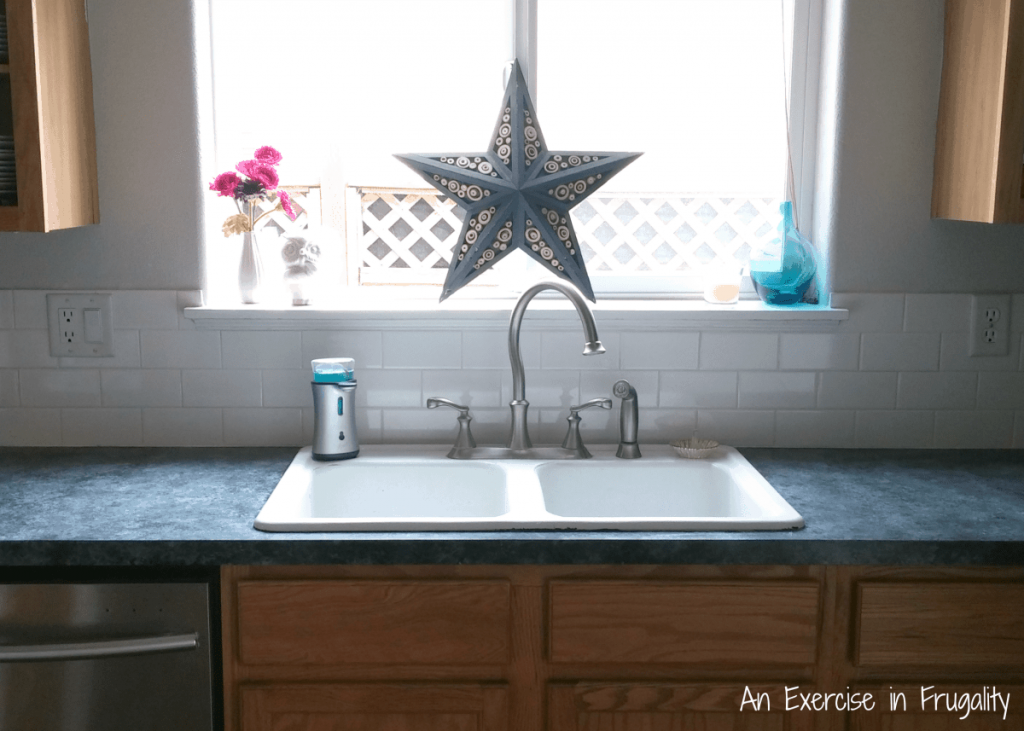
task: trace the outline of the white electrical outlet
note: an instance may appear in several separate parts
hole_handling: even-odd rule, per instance
[[[58,357],[113,357],[111,294],[52,293],[47,295],[47,305],[51,355]]]
[[[1009,351],[1009,333],[1010,295],[979,295],[972,297],[972,306],[970,356],[994,356],[1007,355]]]

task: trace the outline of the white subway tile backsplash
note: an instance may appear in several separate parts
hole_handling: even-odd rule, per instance
[[[60,357],[58,361],[60,368],[139,368],[141,364],[140,343],[140,332],[133,330],[114,330],[113,335],[113,355],[108,357]]]
[[[302,410],[297,408],[224,408],[223,413],[224,435],[224,444],[228,446],[304,446],[302,419]]]
[[[1009,354],[1005,356],[986,356],[970,357],[969,352],[969,333],[943,333],[941,337],[940,370],[947,371],[1000,371],[1019,370],[1021,351],[1021,338],[1011,338],[1009,342]]]
[[[660,376],[658,404],[659,408],[674,407],[716,409],[725,408],[735,408],[737,404],[738,382],[737,373],[728,371],[718,372],[663,371]]]
[[[100,377],[98,370],[22,369],[19,374],[19,384],[22,407],[85,407],[101,405]]]
[[[302,353],[301,333],[288,331],[226,331],[221,334],[222,364],[223,369],[280,369],[299,368],[310,365],[303,362]]]
[[[581,373],[576,370],[526,370],[525,375],[526,398],[532,407],[549,408],[557,407],[568,410],[569,406],[579,404],[581,399],[580,387]],[[512,381],[511,372],[501,372],[500,405],[507,405],[512,399]]]
[[[818,408],[827,409],[892,409],[896,405],[897,373],[887,373],[826,371],[821,373],[818,386]]]
[[[908,411],[860,411],[856,412],[854,446],[858,448],[932,448],[935,426],[935,411]]]
[[[112,292],[111,303],[113,329],[148,330],[178,329],[178,292],[173,290],[124,290]]]
[[[287,370],[262,370],[262,405],[269,407],[305,407],[312,408],[313,401],[311,384],[312,380],[312,373],[307,369],[291,369]]]
[[[693,370],[699,367],[699,346],[700,334],[695,332],[668,332],[625,332],[620,335],[620,366],[624,369],[632,369]]]
[[[462,331],[386,331],[382,333],[383,368],[460,368],[462,361]]]
[[[875,371],[933,371],[939,369],[940,351],[940,333],[864,333],[861,342],[861,369]]]
[[[839,324],[836,331],[840,333],[857,332],[899,332],[903,330],[905,307],[905,296],[900,294],[833,293],[831,297],[831,306],[837,308],[849,309],[849,318]]]
[[[182,394],[181,371],[173,369],[103,369],[101,375],[102,405],[106,407],[180,407],[182,403]]]
[[[143,445],[148,446],[220,446],[224,445],[223,434],[223,414],[221,408],[146,408],[142,410],[143,430]]]
[[[779,368],[783,370],[856,370],[859,364],[860,334],[802,333],[782,333],[780,337]]]
[[[1024,409],[1024,373],[1018,372],[982,372],[978,376],[977,409],[986,410]]]
[[[458,433],[457,413],[449,409],[423,409],[383,409],[382,414],[382,429],[384,443],[404,443],[437,444],[446,452],[453,445]],[[506,407],[472,410],[471,430],[475,440],[480,445],[494,445],[506,443],[509,434],[510,410]],[[537,422],[537,410],[531,409],[528,415],[528,425],[531,430]]]
[[[606,352],[602,354],[583,356],[585,340],[581,329],[570,331],[542,331],[541,336],[541,368],[546,369],[610,370],[619,369],[620,343],[620,334],[616,332],[601,333],[600,338]]]
[[[182,290],[176,292],[177,325],[178,329],[197,329],[194,321],[184,316],[184,308],[189,307],[197,307],[202,306],[204,302],[203,293],[197,290]]]
[[[0,369],[0,408],[12,408],[20,405],[18,378],[18,371],[14,369]]]
[[[971,304],[971,296],[964,294],[907,294],[904,327],[905,332],[968,332],[970,328]]]
[[[48,318],[46,298],[46,292],[38,290],[13,290],[14,306],[14,327],[18,329],[35,329],[46,330],[48,326]]]
[[[778,367],[779,353],[779,335],[774,333],[728,333],[701,332],[699,366],[701,370],[773,370]]]
[[[423,375],[421,371],[414,370],[363,369],[356,372],[357,380],[356,402],[358,407],[380,408],[425,407],[425,398],[423,394]],[[457,375],[461,371],[452,371]]]
[[[775,435],[775,411],[725,410],[698,410],[697,417],[698,438],[713,439],[721,444],[738,447],[773,446]]]
[[[380,368],[382,364],[382,332],[360,331],[334,331],[312,330],[302,332],[301,366],[312,372],[310,363],[313,359],[347,357],[354,358],[357,381],[363,368]]]
[[[463,332],[463,353],[462,368],[467,369],[499,369],[506,370],[510,368],[508,344],[508,333],[506,329],[501,331],[493,330],[467,330]],[[540,368],[540,332],[533,330],[520,332],[520,348],[524,367],[528,370]]]
[[[776,413],[776,433],[774,446],[799,448],[812,447],[823,447],[840,448],[849,447],[854,443],[855,425],[855,411],[821,411],[781,410]]]
[[[816,400],[816,372],[740,372],[739,376],[738,389],[738,409],[799,409],[814,408]]]
[[[936,413],[935,438],[934,447],[939,448],[1010,448],[1013,441],[1014,411],[999,411],[973,410],[971,411],[945,411]]]
[[[61,416],[60,409],[54,408],[0,408],[0,446],[61,446]]]
[[[0,330],[0,367],[7,368],[57,368],[59,359],[50,355],[49,337],[47,331],[33,330]]]
[[[182,370],[182,381],[183,403],[185,407],[258,407],[262,405],[262,380],[260,371],[228,369],[229,370]]]
[[[0,330],[13,329],[15,325],[13,297],[13,292],[10,290],[0,290]]]
[[[481,370],[477,371],[459,370],[424,370],[422,374],[422,397],[414,404],[401,405],[425,405],[427,398],[434,397],[448,398],[458,404],[469,406],[474,409],[499,407],[502,403],[502,372],[495,370]]]
[[[613,386],[619,380],[626,380],[635,389],[640,409],[652,409],[658,405],[659,382],[659,372],[652,370],[620,370],[611,372],[597,371],[583,371],[580,375],[580,402],[596,398],[610,398],[617,410],[619,401],[612,393]]]
[[[898,381],[897,408],[902,409],[965,409],[974,408],[977,400],[978,384],[978,374],[965,372],[908,372],[899,374]]]
[[[217,331],[161,330],[142,330],[141,335],[141,363],[143,368],[189,368],[208,369],[221,367],[221,333]]]
[[[697,425],[697,409],[671,409],[659,408],[641,411],[641,417],[639,421],[639,441],[641,445],[648,444],[667,444],[675,440],[691,438]],[[617,422],[618,414],[617,408],[612,419]]]
[[[125,408],[66,408],[61,410],[62,430],[62,442],[64,446],[143,446],[143,434],[141,409]]]

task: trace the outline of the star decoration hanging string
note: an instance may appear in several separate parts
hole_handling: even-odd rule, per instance
[[[520,66],[515,61],[488,151],[479,153],[421,154],[394,155],[444,194],[450,196],[466,213],[464,224],[455,245],[440,300],[446,299],[513,251],[520,248],[554,274],[572,282],[589,300],[596,301],[569,213],[570,209],[584,200],[642,153],[610,152],[553,152],[545,144]]]

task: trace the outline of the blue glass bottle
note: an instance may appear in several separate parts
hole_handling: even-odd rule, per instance
[[[780,205],[781,220],[778,229],[779,235],[766,245],[763,250],[753,252],[750,261],[750,275],[755,291],[764,302],[773,305],[788,305],[800,303],[813,282],[817,269],[815,248],[796,228],[793,222],[792,203],[787,200]]]

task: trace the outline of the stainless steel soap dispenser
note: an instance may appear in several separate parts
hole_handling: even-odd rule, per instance
[[[313,460],[324,461],[350,459],[358,456],[359,448],[355,414],[355,397],[357,384],[354,375],[354,360],[348,357],[312,360],[313,376],[312,386],[314,407],[314,432],[312,448]]]

